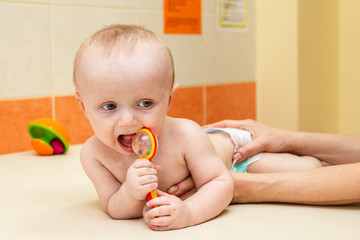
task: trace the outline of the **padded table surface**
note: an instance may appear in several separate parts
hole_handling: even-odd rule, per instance
[[[140,239],[144,240],[155,239],[197,239],[201,240],[218,239],[345,239],[360,239],[360,205],[338,206],[310,206],[287,204],[241,204],[231,205],[219,216],[214,219],[200,225],[173,231],[157,232],[150,230],[142,219],[130,220],[113,220],[102,210],[95,191],[90,181],[82,170],[79,160],[80,145],[71,146],[68,153],[64,155],[41,157],[32,152],[28,152],[0,155],[0,204],[1,208],[0,221],[0,239]]]

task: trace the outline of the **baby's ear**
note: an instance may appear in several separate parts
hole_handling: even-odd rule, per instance
[[[80,92],[76,92],[75,91],[74,96],[81,107],[86,117],[87,117],[87,116],[84,104],[79,93]]]
[[[171,93],[169,97],[168,107],[168,111],[169,111],[171,103],[172,100],[175,93],[179,87],[179,86],[178,84],[174,84],[173,89],[172,87]]]

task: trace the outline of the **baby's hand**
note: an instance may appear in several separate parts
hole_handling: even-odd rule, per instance
[[[161,191],[157,189],[158,197],[151,200],[146,203],[147,206],[151,208],[151,207],[156,206],[155,208],[149,210],[145,213],[147,218],[149,219],[148,222],[149,226],[151,229],[160,231],[167,230],[183,228],[189,226],[191,219],[191,212],[188,206],[179,198]]]
[[[132,197],[137,200],[144,200],[147,194],[153,190],[157,188],[158,184],[157,171],[154,167],[153,163],[146,159],[137,159],[128,169],[126,179],[126,185],[127,190]]]

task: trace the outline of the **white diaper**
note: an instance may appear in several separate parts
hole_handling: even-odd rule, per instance
[[[252,137],[250,132],[239,129],[231,128],[204,128],[205,132],[210,133],[221,131],[227,133],[230,137],[232,140],[235,146],[235,148],[234,152],[241,147],[251,142],[252,141]],[[229,171],[238,172],[246,172],[248,166],[253,163],[259,160],[262,154],[263,153],[259,153],[237,164],[235,160],[233,163],[232,167]]]

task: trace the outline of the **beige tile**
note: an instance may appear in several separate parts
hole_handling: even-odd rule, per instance
[[[138,9],[137,13],[138,15],[138,24],[143,26],[152,31],[164,39],[163,26],[163,12],[161,11],[149,11],[141,9]]]
[[[137,16],[135,10],[127,10],[103,8],[72,7],[60,6],[54,6],[52,10],[53,17],[52,24],[53,60],[54,68],[54,91],[56,95],[68,95],[73,93],[74,89],[72,81],[73,64],[73,60],[80,45],[86,38],[90,37],[93,33],[107,25],[119,23],[128,24],[137,24]]]
[[[49,1],[53,4],[58,4],[77,5],[86,6],[105,7],[117,7],[130,8],[134,8],[136,5],[136,1],[130,0],[100,0],[102,1],[96,0],[51,0]]]
[[[23,4],[16,4],[0,3],[0,14],[1,18],[0,25],[1,32],[0,37],[0,99],[7,99],[46,96],[51,95],[51,78],[49,32],[49,11],[48,6],[43,5]]]
[[[167,35],[165,38],[173,54],[175,65],[176,77],[175,81],[182,86],[197,86],[203,84],[203,58],[202,37],[198,35]]]
[[[137,0],[136,3],[137,8],[140,9],[151,9],[162,10],[163,8],[163,0]]]
[[[240,32],[218,31],[216,25],[216,15],[207,15],[203,17],[203,32],[205,41],[204,45],[205,63],[204,72],[207,85],[208,84],[227,83],[243,81],[253,81],[255,77],[255,28],[253,19],[250,19],[250,24],[248,32]]]
[[[22,0],[20,1],[14,0],[10,2],[15,3],[26,3],[33,4],[31,3],[38,4],[48,3],[51,1],[49,0]]]
[[[175,63],[175,81],[182,86],[191,86],[202,85],[202,36],[200,35],[169,34],[163,34],[163,12],[157,12],[139,11],[139,24],[144,26],[153,31],[164,39],[167,43],[173,55]]]
[[[208,13],[215,14],[216,12],[216,5],[218,4],[218,0],[202,0],[202,12],[206,14],[210,14]]]

